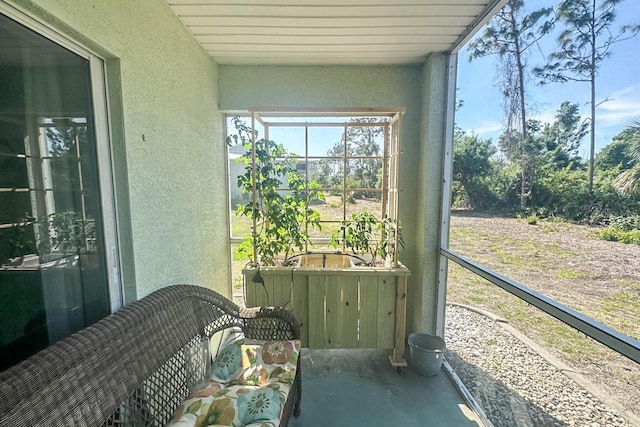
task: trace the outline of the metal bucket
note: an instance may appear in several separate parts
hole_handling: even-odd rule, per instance
[[[439,337],[422,333],[411,333],[408,338],[408,342],[410,347],[411,367],[423,376],[431,376],[437,374],[441,368],[445,349],[445,343],[443,339]]]

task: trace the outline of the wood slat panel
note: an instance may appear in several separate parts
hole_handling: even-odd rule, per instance
[[[246,307],[256,307],[256,292],[257,294],[256,284],[251,281],[253,276],[251,272],[244,275],[244,279],[246,288]]]
[[[339,336],[339,331],[340,325],[339,321],[340,303],[340,290],[339,286],[341,282],[341,276],[326,276],[325,281],[325,295],[326,301],[325,318],[326,330],[325,335],[326,339],[325,344],[325,348],[340,348]]]
[[[396,289],[396,281],[394,276],[383,276],[378,278],[377,277],[378,293],[377,334],[377,348],[393,348],[394,344],[395,331]]]
[[[440,17],[449,16],[475,17],[483,11],[485,5],[468,5],[462,8],[458,5],[444,4],[391,5],[387,4],[374,6],[368,5],[344,5],[340,6],[332,5],[311,6],[305,5],[292,5],[282,6],[278,4],[262,5],[228,4],[202,4],[198,5],[190,4],[177,4],[172,6],[173,11],[180,17],[193,16],[211,16],[236,17],[242,16],[255,17],[261,19],[268,19],[278,17],[286,17],[305,18],[309,17],[330,18],[373,17],[401,17],[416,16],[423,17],[436,16]]]
[[[358,330],[359,324],[358,294],[359,278],[356,276],[344,276],[339,278],[338,284],[339,300],[338,315],[337,344],[342,348],[358,348]]]
[[[372,281],[370,277],[360,278],[360,304],[359,345],[360,348],[377,348],[377,337],[378,333],[377,328],[378,320],[378,280]]]
[[[308,312],[309,322],[309,348],[325,348],[325,332],[326,328],[325,321],[325,276],[309,276],[308,281],[308,301],[309,307]]]
[[[301,331],[301,340],[303,347],[309,347],[309,299],[308,276],[304,275],[294,275],[294,285],[291,304],[293,310],[300,325]]]
[[[264,275],[263,273],[262,277],[264,281],[264,287],[262,284],[258,283],[255,284],[256,296],[256,306],[274,306],[274,279],[272,275]]]
[[[293,286],[292,279],[290,275],[274,275],[271,276],[273,283],[273,293],[274,297],[272,300],[274,306],[278,306],[282,307],[291,305],[291,298],[293,290],[292,288]]]

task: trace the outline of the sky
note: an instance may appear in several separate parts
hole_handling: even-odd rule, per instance
[[[611,47],[611,56],[603,61],[596,83],[596,104],[607,99],[596,108],[596,152],[609,143],[614,136],[640,118],[640,36],[621,42]],[[502,127],[503,108],[500,93],[496,87],[497,59],[495,55],[468,61],[468,44],[458,53],[457,99],[463,101],[463,106],[456,113],[456,123],[462,129],[471,131],[483,138],[492,138],[496,143]],[[562,102],[567,101],[578,104],[583,118],[589,117],[589,83],[553,83],[538,85],[531,69],[544,64],[545,57],[556,48],[556,32],[541,40],[538,47],[533,47],[527,60],[529,67],[526,88],[528,92],[528,114],[531,118],[550,123],[554,120],[555,113]],[[621,25],[640,24],[640,0],[625,0],[617,6],[614,29]],[[544,0],[526,0],[525,11],[529,12],[538,8],[558,5],[558,1]],[[580,153],[583,158],[588,157],[589,135],[582,142]]]

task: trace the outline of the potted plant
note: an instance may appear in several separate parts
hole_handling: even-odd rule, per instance
[[[241,158],[245,165],[245,173],[238,177],[237,185],[246,193],[254,193],[253,200],[238,206],[235,214],[251,218],[253,222],[251,235],[242,242],[239,249],[241,255],[248,257],[253,267],[287,265],[295,249],[302,251],[309,239],[308,228],[320,228],[320,213],[309,205],[316,200],[324,200],[323,194],[317,190],[318,184],[314,182],[306,183],[297,171],[295,157],[290,156],[282,144],[263,138],[253,142],[248,128],[241,122],[236,124],[241,142],[246,151]],[[287,191],[282,191],[283,186]]]
[[[394,220],[386,216],[381,220],[369,212],[353,212],[351,217],[346,221],[333,233],[331,243],[335,249],[340,245],[350,249],[353,255],[351,263],[355,266],[363,266],[376,267],[383,263],[385,267],[389,267],[396,262],[396,246],[405,247],[399,227]],[[396,242],[396,233],[398,237]]]
[[[98,254],[95,246],[96,232],[94,222],[83,218],[81,214],[75,211],[70,210],[66,211],[56,212],[49,215],[41,221],[44,237],[39,245],[39,249],[42,255],[51,255],[57,253],[63,255],[63,257],[74,256],[79,260],[81,267],[95,267],[98,263]]]
[[[32,218],[26,217],[20,219],[14,224],[0,233],[0,266],[20,266],[27,255],[32,254],[36,252],[33,234],[29,232],[27,226],[32,222]]]
[[[313,348],[394,348],[392,364],[404,367],[404,327],[406,319],[406,280],[409,270],[397,262],[397,247],[402,245],[398,224],[390,218],[378,219],[370,212],[358,212],[342,223],[331,239],[334,246],[343,245],[343,251],[332,253],[293,253],[303,251],[309,241],[308,230],[320,227],[320,213],[311,207],[313,202],[325,199],[315,182],[307,182],[296,169],[296,159],[281,145],[267,139],[254,139],[254,131],[237,118],[234,122],[238,133],[228,138],[228,144],[242,144],[246,151],[241,158],[245,165],[244,173],[238,177],[237,183],[244,193],[252,194],[252,200],[238,206],[235,214],[252,219],[251,235],[242,242],[239,252],[251,260],[243,270],[247,306],[290,306],[300,322],[303,345]],[[345,257],[363,259],[366,265],[355,268],[348,262],[327,262],[328,257]],[[288,262],[293,258],[302,262],[295,264]],[[386,266],[378,264],[378,260],[386,262]]]

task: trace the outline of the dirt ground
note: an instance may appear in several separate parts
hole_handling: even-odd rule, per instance
[[[498,272],[636,339],[640,338],[640,246],[599,240],[594,237],[595,228],[551,221],[540,221],[531,226],[523,219],[494,217],[463,212],[457,212],[452,215],[450,248]],[[606,395],[611,396],[627,410],[640,416],[640,366],[590,339],[480,278],[450,263],[448,294],[449,301],[467,304],[490,311],[507,319],[510,323],[589,379]]]

